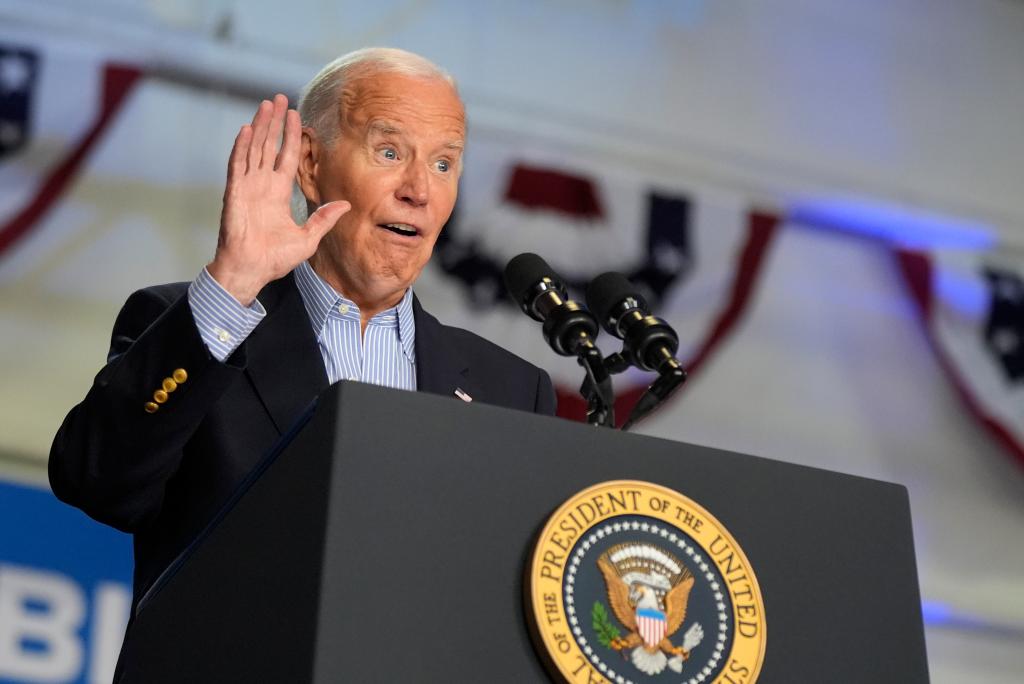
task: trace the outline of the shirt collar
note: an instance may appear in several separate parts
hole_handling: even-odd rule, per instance
[[[359,316],[358,308],[354,303],[338,293],[314,271],[307,261],[302,261],[295,270],[295,280],[309,317],[314,332],[319,340],[322,332],[332,311],[336,311],[343,305],[349,306],[349,312],[358,322]],[[371,320],[371,324],[388,325],[397,318],[398,336],[404,352],[409,361],[415,362],[415,327],[413,311],[413,291],[409,287],[396,307],[379,313]]]

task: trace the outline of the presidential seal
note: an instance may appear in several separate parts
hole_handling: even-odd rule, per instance
[[[590,487],[569,499],[552,515],[539,536],[528,571],[527,602],[538,646],[553,670],[568,682],[631,684],[711,684],[749,684],[756,681],[764,658],[766,633],[764,604],[754,572],[736,541],[715,517],[691,499],[659,485],[638,481],[612,481]]]

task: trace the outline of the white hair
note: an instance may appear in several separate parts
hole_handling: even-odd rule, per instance
[[[437,79],[449,84],[458,96],[457,84],[449,73],[426,58],[398,48],[370,47],[350,52],[337,58],[322,68],[302,90],[297,107],[303,126],[312,128],[321,144],[331,147],[340,135],[342,118],[347,114],[343,110],[343,89],[361,79],[384,73],[397,74],[416,78]],[[294,218],[301,223],[306,219],[308,214],[306,200],[296,182],[291,203]]]
[[[343,117],[341,93],[346,86],[360,79],[383,73],[399,74],[412,77],[438,79],[447,83],[457,92],[455,80],[449,73],[422,56],[396,48],[369,47],[354,51],[341,56],[326,65],[303,89],[299,100],[298,109],[303,126],[311,127],[322,144],[331,145],[340,134],[340,122]]]

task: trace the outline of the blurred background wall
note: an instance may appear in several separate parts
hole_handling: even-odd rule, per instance
[[[910,489],[933,682],[1019,682],[1024,668],[1024,405],[1018,344],[1024,330],[1024,3],[1019,0],[696,0],[400,1],[2,0],[0,12],[0,364],[0,587],[35,586],[77,599],[80,641],[64,640],[56,662],[10,642],[12,630],[0,628],[0,681],[104,681],[123,626],[126,540],[93,527],[47,494],[45,464],[52,435],[104,361],[114,315],[130,291],[151,283],[191,279],[213,254],[227,153],[235,134],[261,99],[281,90],[292,97],[327,60],[359,46],[390,45],[419,52],[449,69],[459,81],[470,119],[470,147],[457,214],[416,291],[442,319],[479,330],[552,371],[570,415],[578,368],[546,351],[537,329],[500,300],[494,269],[520,250],[538,251],[574,283],[611,268],[637,275],[683,338],[680,357],[691,362],[692,382],[637,431],[902,483]],[[26,534],[42,518],[91,542],[50,553],[42,533]],[[529,190],[554,177],[567,194],[555,198]],[[619,389],[643,388],[646,378],[625,375]]]

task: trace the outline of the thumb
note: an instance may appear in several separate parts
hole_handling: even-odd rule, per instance
[[[305,227],[309,234],[310,239],[318,243],[334,226],[339,219],[352,208],[351,202],[342,200],[330,202],[320,206],[306,221]]]

